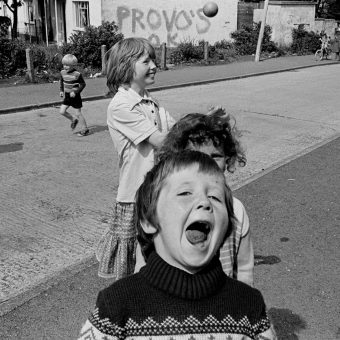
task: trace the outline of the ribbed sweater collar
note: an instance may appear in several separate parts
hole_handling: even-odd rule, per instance
[[[187,299],[199,299],[214,294],[224,284],[226,277],[223,271],[218,257],[214,258],[209,265],[199,272],[195,274],[190,274],[184,271],[170,265],[166,262],[154,251],[149,257],[146,266],[143,267],[140,272],[152,286],[170,294],[179,297]]]

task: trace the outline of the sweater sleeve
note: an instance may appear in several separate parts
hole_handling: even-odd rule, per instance
[[[77,89],[78,90],[73,91],[76,93],[81,93],[86,86],[85,80],[84,79],[82,75],[83,74],[79,74],[78,80],[79,86]]]
[[[254,339],[257,340],[277,340],[277,337],[272,324],[268,316],[267,309],[262,295],[261,292],[256,289],[254,289],[256,295],[258,300],[257,304],[258,308],[255,313],[257,315],[253,315],[255,318],[256,322],[254,326],[254,335],[255,335]]]
[[[255,340],[276,340],[278,339],[272,326],[270,328],[260,334],[258,334],[255,338]]]
[[[109,335],[105,333],[101,332],[98,328],[96,328],[88,319],[83,326],[80,333],[80,337],[77,339],[80,340],[96,339],[101,340],[117,340],[118,338],[119,337]]]
[[[61,72],[60,75],[60,92],[63,92],[64,90],[64,82],[63,77]]]
[[[106,296],[104,291],[101,291],[98,295],[95,309],[90,316],[83,326],[81,332],[79,340],[83,340],[92,339],[91,334],[93,337],[93,339],[104,340],[113,340],[122,339],[122,335],[124,332],[124,328],[120,326],[120,322],[121,312],[118,307],[117,309],[112,306],[107,304],[108,296]],[[116,319],[112,320],[112,315],[116,315]],[[111,316],[109,319],[109,315]]]

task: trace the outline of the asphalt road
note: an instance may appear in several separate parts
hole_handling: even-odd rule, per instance
[[[340,296],[338,287],[339,271],[339,222],[340,218],[339,191],[340,138],[331,142],[270,172],[236,191],[235,195],[243,201],[249,212],[257,266],[255,268],[255,284],[263,293],[280,340],[331,340],[340,339],[339,318],[339,304]],[[5,340],[9,339],[26,340],[58,340],[75,339],[83,322],[93,307],[99,290],[110,283],[97,277],[97,266],[93,266],[47,290],[40,295],[0,318],[0,339]]]

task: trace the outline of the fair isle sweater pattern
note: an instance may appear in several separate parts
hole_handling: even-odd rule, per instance
[[[256,339],[257,335],[268,329],[268,320],[263,319],[252,325],[246,316],[239,320],[235,320],[229,315],[220,321],[210,314],[205,320],[201,321],[194,317],[190,316],[182,322],[173,317],[168,317],[161,323],[156,322],[153,318],[146,318],[143,322],[139,323],[130,318],[127,321],[125,327],[120,327],[112,323],[108,318],[104,319],[100,319],[97,308],[82,329],[81,339],[86,340],[118,340],[122,339],[135,340],[237,340]]]
[[[263,298],[259,291],[243,283],[227,277],[223,271],[220,262],[216,256],[211,264],[200,272],[192,275],[171,266],[164,261],[154,252],[149,257],[146,266],[142,267],[139,273],[118,281],[99,293],[96,307],[81,330],[80,340],[228,340],[240,340],[259,339],[262,334],[270,333],[271,325],[266,313]]]

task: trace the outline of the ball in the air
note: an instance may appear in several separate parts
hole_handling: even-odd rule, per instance
[[[209,17],[213,17],[217,14],[218,10],[218,7],[216,3],[214,2],[208,2],[204,5],[203,10],[203,12],[205,16]]]

